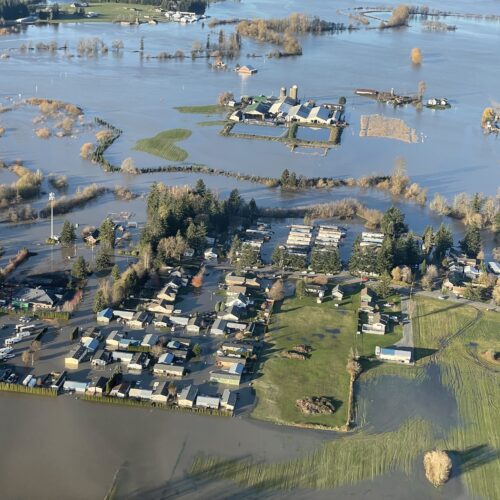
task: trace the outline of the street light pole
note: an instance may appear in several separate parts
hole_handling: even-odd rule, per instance
[[[54,237],[53,220],[53,203],[55,199],[55,194],[54,192],[50,192],[49,195],[49,201],[51,205],[51,238],[53,241]]]

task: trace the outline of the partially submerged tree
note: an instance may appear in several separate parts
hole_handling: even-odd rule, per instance
[[[274,282],[268,294],[269,298],[273,300],[279,301],[284,299],[285,294],[284,289],[284,283],[282,279],[278,279],[278,280]]]
[[[452,462],[450,457],[445,451],[439,450],[434,450],[426,453],[424,456],[423,462],[427,479],[436,487],[440,486],[446,483],[450,477],[452,468]]]

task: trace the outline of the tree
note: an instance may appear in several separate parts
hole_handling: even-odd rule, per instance
[[[381,227],[382,231],[385,235],[389,235],[392,239],[396,239],[408,231],[408,227],[405,223],[405,217],[403,213],[396,207],[392,206],[385,212],[381,223]]]
[[[311,265],[314,271],[317,272],[329,274],[336,274],[340,272],[342,267],[338,250],[335,248],[333,249],[323,250],[319,250],[313,251],[311,258]]]
[[[411,58],[412,64],[417,65],[421,65],[422,63],[422,54],[420,49],[418,48],[413,48],[411,51]]]
[[[466,231],[463,239],[459,243],[461,249],[468,257],[472,258],[476,258],[479,253],[481,249],[481,238],[480,231],[477,225],[473,224],[466,228]]]
[[[194,288],[200,288],[203,284],[204,275],[205,269],[204,267],[201,267],[196,275],[192,278],[192,282],[191,283]]]
[[[386,272],[378,281],[374,288],[377,295],[384,299],[385,299],[390,296],[392,290],[391,285],[391,277]]]
[[[451,231],[448,227],[443,224],[441,224],[434,236],[434,252],[433,254],[436,262],[440,262],[443,258],[448,250],[453,247],[453,237]]]
[[[86,278],[88,275],[88,266],[83,256],[79,256],[75,262],[74,263],[71,270],[71,276],[78,280],[82,280]]]
[[[204,223],[196,224],[191,222],[188,227],[186,232],[186,236],[187,244],[197,252],[201,253],[205,247],[206,241],[206,227]]]
[[[61,231],[60,240],[62,245],[67,246],[71,245],[76,239],[76,234],[75,229],[73,224],[72,224],[67,220],[65,220],[62,227]]]
[[[496,305],[500,305],[500,284],[499,284],[495,286],[492,292],[492,297]]]
[[[173,398],[174,397],[177,395],[177,390],[175,384],[171,381],[168,386],[168,392],[169,396]]]
[[[115,246],[115,225],[111,219],[107,218],[101,223],[101,225],[99,229],[101,246],[108,249],[113,249]]]
[[[296,282],[295,293],[297,298],[299,299],[303,299],[305,296],[305,286],[304,281],[300,279]]]
[[[239,235],[235,235],[233,238],[229,252],[228,256],[231,263],[235,263],[237,260],[238,255],[241,250],[241,241],[238,236]]]
[[[401,280],[401,271],[400,267],[395,267],[391,272],[391,274],[393,281],[398,282],[402,281]]]
[[[203,180],[202,179],[198,179],[198,180],[196,183],[194,191],[199,195],[201,196],[205,196],[207,189],[205,184]]]
[[[434,265],[429,265],[426,270],[426,272],[421,281],[422,286],[424,290],[431,291],[433,287],[435,279],[437,278],[439,274],[436,266]]]
[[[285,265],[285,251],[282,247],[278,246],[277,245],[273,251],[271,259],[273,266],[283,269]]]
[[[424,231],[422,238],[423,242],[423,250],[425,254],[425,255],[429,255],[433,247],[434,243],[434,236],[433,227],[428,225]]]
[[[100,311],[106,308],[108,305],[106,298],[104,294],[103,290],[99,289],[96,293],[95,298],[94,296],[93,312],[97,314]]]
[[[273,283],[273,284],[268,294],[269,298],[273,300],[278,301],[283,300],[285,295],[284,290],[284,284],[283,280],[279,279]]]
[[[493,122],[495,119],[495,112],[492,107],[488,107],[483,110],[481,123],[483,127],[487,122]]]
[[[254,224],[253,223],[258,212],[257,204],[256,203],[254,198],[252,198],[249,203],[248,207],[249,213],[250,224]]]
[[[29,349],[27,349],[22,352],[22,354],[21,359],[24,366],[26,367],[30,365],[31,364],[32,366],[32,354]]]
[[[260,255],[259,250],[255,248],[248,244],[243,244],[239,256],[238,267],[243,268],[253,267],[260,264]]]
[[[390,272],[394,265],[394,245],[392,240],[390,236],[386,235],[383,240],[382,245],[378,251],[377,256],[377,260],[376,269],[378,274],[382,275],[382,274]]]
[[[352,348],[351,347],[350,352],[348,358],[346,369],[349,374],[351,378],[351,380],[356,380],[359,375],[361,374],[362,370],[362,366],[357,359],[358,357],[354,352]]]
[[[201,356],[202,352],[202,348],[200,344],[195,344],[192,350],[194,355],[198,358]]]
[[[474,286],[470,283],[468,283],[465,288],[463,295],[465,299],[478,302],[483,300],[484,298],[484,292],[485,292],[484,288],[480,287],[476,287]]]
[[[111,276],[114,282],[118,281],[120,279],[121,275],[119,267],[116,263],[112,268],[111,272]]]
[[[103,271],[107,269],[111,266],[111,261],[110,257],[104,249],[101,249],[98,253],[95,260],[95,270],[98,272]]]

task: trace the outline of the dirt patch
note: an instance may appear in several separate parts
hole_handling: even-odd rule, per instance
[[[307,415],[318,414],[333,414],[336,410],[336,409],[330,399],[326,397],[316,397],[312,396],[297,400],[296,403],[297,406],[302,413]]]
[[[360,119],[360,137],[380,137],[398,140],[409,143],[416,143],[418,139],[416,130],[408,127],[404,121],[400,119],[384,117],[384,116],[376,114],[377,115],[362,115]]]

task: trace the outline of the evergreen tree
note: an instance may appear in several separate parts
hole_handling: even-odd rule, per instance
[[[103,248],[98,253],[95,260],[95,270],[98,272],[108,269],[111,265],[111,261],[110,257]]]
[[[112,220],[107,217],[101,224],[99,231],[100,235],[99,235],[101,246],[108,249],[113,249],[115,246],[115,226]]]
[[[312,269],[316,272],[328,274],[338,274],[341,270],[341,263],[339,253],[337,249],[329,249],[325,251],[319,251],[317,250],[313,251],[311,258],[311,263]]]
[[[254,199],[255,198],[252,198],[249,203],[248,207],[249,211],[249,214],[250,224],[253,224],[254,221],[258,211],[257,205]]]
[[[431,226],[427,226],[422,237],[423,241],[423,250],[425,254],[425,255],[429,255],[431,251],[434,244],[434,238],[433,227]]]
[[[259,251],[250,245],[244,244],[241,249],[238,262],[238,268],[244,268],[257,266],[260,262]]]
[[[242,200],[238,190],[234,188],[231,192],[227,201],[227,209],[229,214],[235,216],[233,215],[238,215],[241,207]]]
[[[191,222],[188,227],[186,232],[186,236],[187,244],[197,252],[201,253],[205,247],[206,243],[206,227],[204,223],[196,224]]]
[[[392,206],[384,214],[381,224],[381,228],[385,235],[389,235],[392,239],[396,239],[408,231],[408,227],[405,223],[405,217],[403,213],[396,207]]]
[[[83,256],[79,256],[72,266],[71,274],[75,279],[80,280],[84,279],[87,277],[88,273],[88,267],[86,262]]]
[[[284,249],[279,246],[276,246],[272,254],[271,261],[273,265],[273,266],[277,267],[281,269],[284,268],[285,264],[285,253]]]
[[[467,226],[465,234],[463,239],[459,243],[461,249],[468,257],[472,258],[476,258],[479,253],[481,249],[481,238],[480,231],[477,225],[474,224]]]
[[[386,273],[387,274],[383,274],[379,281],[377,283],[374,288],[377,295],[381,297],[383,299],[385,299],[390,296],[392,290],[391,287],[391,277]]]
[[[119,267],[116,263],[111,270],[111,275],[114,282],[118,281],[120,279],[121,275]]]
[[[76,235],[74,225],[72,224],[67,220],[65,220],[62,227],[61,231],[60,240],[62,245],[67,246],[72,244],[76,239]]]
[[[203,196],[205,196],[207,192],[207,189],[205,184],[203,180],[201,179],[199,179],[196,184],[195,187],[195,191],[198,195]]]
[[[383,240],[382,245],[378,251],[376,261],[377,261],[376,268],[377,273],[382,275],[382,274],[390,272],[394,266],[394,245],[392,240],[390,236],[386,235]]]
[[[95,298],[94,296],[93,312],[96,313],[104,309],[108,306],[104,293],[100,288],[96,293]]]
[[[451,232],[449,228],[443,224],[441,224],[434,236],[434,251],[433,255],[436,262],[441,262],[446,253],[449,249],[453,247],[453,237]]]
[[[420,246],[417,240],[411,231],[405,241],[405,261],[402,263],[409,266],[413,266],[419,263],[422,259],[422,255]]]
[[[238,255],[241,250],[241,242],[237,234],[233,238],[228,256],[231,263],[232,263],[236,262],[237,258]]]

